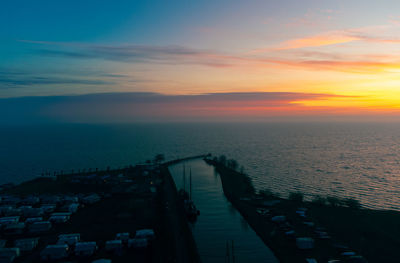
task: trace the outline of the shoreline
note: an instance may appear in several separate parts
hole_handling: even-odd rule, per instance
[[[262,198],[256,194],[250,178],[246,175],[220,164],[214,160],[204,159],[209,165],[213,165],[220,176],[225,196],[240,213],[253,229],[281,262],[307,262],[306,259],[315,259],[319,262],[326,262],[330,260],[342,260],[339,262],[354,262],[350,260],[365,260],[360,262],[397,262],[397,249],[400,242],[400,230],[397,222],[400,222],[400,212],[384,210],[375,210],[360,208],[334,207],[303,201],[295,201],[281,198],[271,195]],[[301,237],[312,238],[315,244],[312,249],[299,249],[296,245],[296,239]],[[285,222],[279,223],[271,221],[273,216],[285,216]],[[306,211],[301,218],[298,213],[300,209]],[[263,215],[259,214],[261,209],[269,212]],[[341,255],[345,253],[350,255]]]

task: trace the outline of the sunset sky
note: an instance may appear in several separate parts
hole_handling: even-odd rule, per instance
[[[287,116],[352,116],[396,118],[400,116],[400,1],[331,0],[279,1],[102,1],[6,0],[0,4],[0,119],[60,118],[69,121],[168,119],[223,117],[252,117],[257,118]]]

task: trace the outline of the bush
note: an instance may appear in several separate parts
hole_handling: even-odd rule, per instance
[[[239,166],[237,161],[233,159],[231,159],[227,161],[227,166],[233,170],[237,170],[238,166]]]
[[[264,198],[278,198],[279,196],[279,194],[278,193],[274,193],[269,189],[262,189],[264,190],[259,190],[259,195],[263,197]]]
[[[313,203],[317,205],[324,206],[322,205],[326,205],[327,200],[321,196],[319,195],[317,195],[313,198],[312,203]]]
[[[357,209],[361,208],[361,205],[359,201],[355,199],[351,198],[348,198],[344,200],[344,204],[348,207],[353,209]]]
[[[330,196],[329,195],[326,199],[328,204],[333,207],[336,207],[341,205],[342,203],[342,202],[339,198]]]
[[[297,203],[302,203],[303,201],[304,196],[303,193],[299,192],[291,192],[289,195],[289,200],[290,200]]]
[[[226,156],[225,155],[221,155],[220,157],[219,155],[218,162],[222,165],[226,165]]]

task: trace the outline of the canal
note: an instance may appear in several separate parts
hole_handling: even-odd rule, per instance
[[[203,263],[227,262],[227,242],[233,242],[234,246],[234,251],[235,263],[256,262],[279,262],[271,251],[256,234],[238,212],[225,197],[222,188],[221,181],[218,174],[213,167],[208,165],[202,160],[198,159],[171,166],[169,168],[178,190],[184,187],[183,172],[184,166],[186,171],[186,189],[189,189],[189,168],[192,172],[192,199],[201,213],[196,222],[191,226],[201,259]]]

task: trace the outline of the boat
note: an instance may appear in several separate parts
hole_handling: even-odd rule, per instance
[[[180,189],[178,193],[180,198],[183,202],[184,207],[187,218],[192,222],[196,221],[198,215],[199,217],[200,213],[200,212],[196,207],[192,199],[192,179],[191,168],[190,170],[189,181],[190,179],[189,188],[189,194],[186,190],[186,181],[185,166],[183,169],[183,189]]]

